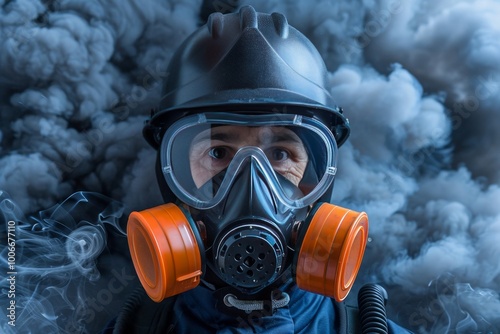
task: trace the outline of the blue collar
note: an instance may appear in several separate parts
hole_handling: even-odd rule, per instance
[[[176,299],[173,309],[176,326],[174,332],[178,334],[195,334],[215,333],[219,334],[240,333],[318,333],[327,334],[334,333],[335,313],[333,304],[330,298],[307,292],[298,288],[293,284],[287,284],[282,290],[290,295],[290,302],[288,306],[279,309],[272,315],[255,312],[247,316],[241,316],[235,317],[218,311],[215,306],[218,300],[214,297],[214,292],[202,286],[179,295]]]

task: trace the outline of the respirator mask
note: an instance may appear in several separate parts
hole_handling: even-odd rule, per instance
[[[184,117],[169,126],[162,139],[159,155],[163,177],[178,201],[131,214],[127,226],[128,240],[133,262],[140,280],[150,298],[157,302],[196,287],[202,281],[222,283],[246,295],[252,295],[276,284],[285,273],[291,275],[299,288],[334,298],[339,302],[345,298],[351,289],[360,266],[368,237],[368,220],[366,214],[318,201],[332,186],[336,171],[337,146],[333,135],[327,127],[314,118],[290,114],[245,114],[208,112]]]

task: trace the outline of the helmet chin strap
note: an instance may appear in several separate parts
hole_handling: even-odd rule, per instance
[[[245,312],[250,313],[254,311],[260,311],[265,310],[265,300],[241,300],[237,298],[234,294],[229,293],[223,297],[224,304],[228,307],[233,307]],[[290,298],[288,294],[279,290],[275,291],[271,294],[271,305],[273,310],[279,308],[287,306],[290,300]]]

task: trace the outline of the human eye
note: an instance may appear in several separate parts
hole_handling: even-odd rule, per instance
[[[276,172],[280,174],[296,185],[298,185],[303,175],[308,160],[307,155],[303,150],[299,149],[298,145],[282,145],[278,146],[274,146],[269,148],[265,151],[266,155],[274,170]]]
[[[210,157],[216,160],[222,160],[228,157],[229,154],[228,149],[229,148],[218,146],[217,147],[213,147],[209,149],[208,154]]]
[[[284,162],[289,159],[290,153],[286,150],[282,148],[273,148],[269,150],[268,151],[268,159],[273,163],[280,163]]]
[[[233,151],[230,147],[226,146],[212,146],[207,148],[206,152],[202,158],[201,162],[205,167],[206,169],[214,171],[220,171],[228,166],[230,162],[233,157]]]

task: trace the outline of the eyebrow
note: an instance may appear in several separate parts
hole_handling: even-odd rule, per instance
[[[295,135],[295,133],[292,134],[287,132],[283,133],[275,134],[273,134],[272,139],[273,140],[269,141],[270,143],[281,142],[289,142],[300,143],[301,145],[302,141],[299,138],[299,137]]]
[[[234,134],[229,134],[222,132],[216,133],[212,133],[212,131],[206,131],[206,133],[201,133],[193,139],[193,144],[208,140],[232,141],[234,141],[240,136],[238,136]]]
[[[198,135],[194,138],[193,143],[194,144],[207,140],[216,140],[228,142],[237,142],[241,137],[239,132],[231,132],[227,133],[222,131],[213,133],[213,129],[209,131],[204,131]],[[271,132],[271,137],[265,136],[265,140],[260,140],[263,138],[259,138],[259,145],[265,143],[290,142],[302,144],[301,140],[291,129],[283,128],[287,131],[282,131],[277,133]]]
[[[238,139],[240,137],[239,134],[230,133],[230,134],[223,132],[219,132],[221,133],[213,133],[210,137],[211,140],[229,141],[233,141]]]

